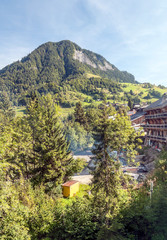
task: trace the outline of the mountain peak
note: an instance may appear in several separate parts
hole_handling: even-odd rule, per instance
[[[45,88],[49,89],[54,92],[56,92],[59,86],[63,87],[63,84],[68,82],[69,79],[81,79],[86,81],[86,76],[97,76],[118,82],[127,82],[136,83],[133,75],[126,72],[119,71],[114,65],[108,62],[105,58],[100,55],[88,50],[83,49],[76,44],[68,40],[64,40],[59,42],[48,42],[41,45],[27,56],[23,58],[19,61],[7,66],[0,71],[0,83],[6,90],[15,95],[23,94],[21,92],[29,92],[32,88],[36,89],[41,93],[45,93],[48,91]]]

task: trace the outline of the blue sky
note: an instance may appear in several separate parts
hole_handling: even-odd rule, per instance
[[[49,41],[57,42],[63,40],[71,40],[81,47],[102,55],[110,62],[121,70],[125,70],[133,74],[138,82],[150,82],[157,85],[160,84],[167,86],[167,0],[7,0],[0,0],[0,69],[9,64],[20,59],[28,54],[40,45]]]

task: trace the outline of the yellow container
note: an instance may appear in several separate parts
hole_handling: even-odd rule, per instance
[[[79,192],[79,182],[74,180],[70,180],[72,181],[69,181],[63,184],[62,187],[63,196],[66,197],[71,197],[75,196],[76,193]]]

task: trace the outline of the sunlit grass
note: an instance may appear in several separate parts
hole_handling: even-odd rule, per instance
[[[167,88],[161,89],[161,88],[157,86],[153,86],[152,88],[144,88],[145,84],[139,84],[125,83],[121,83],[124,92],[130,92],[131,89],[135,95],[137,95],[141,94],[141,96],[140,97],[142,102],[153,102],[157,100],[158,100],[158,98],[152,97],[152,98],[148,100],[149,99],[144,99],[144,98],[149,92],[149,91],[154,89],[154,90],[159,92],[163,95],[166,91],[167,93]],[[142,95],[141,93],[142,91]]]
[[[90,73],[85,73],[85,76],[88,78],[101,78],[101,76]]]
[[[24,116],[25,113],[26,115],[26,107],[25,106],[21,106],[19,107],[15,107],[14,110],[16,113],[16,117],[20,117]]]

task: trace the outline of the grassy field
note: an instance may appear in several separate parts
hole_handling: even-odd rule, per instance
[[[14,110],[16,114],[16,117],[20,117],[24,116],[25,113],[26,115],[26,107],[24,106],[20,107],[14,107]],[[60,115],[63,117],[69,116],[67,115],[71,113],[74,111],[74,107],[70,107],[72,108],[60,108]]]
[[[148,93],[150,89],[153,89],[162,93],[162,94],[166,92],[167,90],[167,88],[162,89],[157,86],[155,86],[154,84],[152,88],[147,88],[146,89],[145,84],[139,84],[125,83],[121,83],[121,84],[123,87],[124,91],[129,92],[131,90],[135,92],[137,94],[139,94],[141,91],[145,93]],[[125,86],[127,87],[124,87]]]
[[[92,74],[93,73],[85,73],[85,76],[88,78],[101,78],[101,76]]]
[[[139,95],[139,94],[141,95],[140,98],[142,98],[142,102],[146,102],[149,100],[143,98],[146,97],[150,90],[154,90],[160,92],[162,96],[166,91],[167,93],[167,88],[165,88],[163,89],[157,86],[154,85],[153,84],[151,88],[147,87],[146,89],[146,84],[137,84],[125,83],[121,83],[122,87],[124,92],[130,92],[131,89],[134,93],[134,94]],[[154,102],[154,101],[158,100],[158,98],[152,97],[153,98],[149,99],[150,102]]]
[[[123,91],[118,94],[120,100],[112,100],[112,96],[114,96],[106,89],[102,89],[104,93],[105,93],[107,97],[107,101],[111,102],[126,103],[121,101],[121,97],[123,97],[125,93],[129,93],[132,89],[134,96],[138,96],[141,100],[141,102],[154,102],[159,99],[155,97],[151,96],[151,99],[145,99],[151,89],[151,91],[153,90],[158,91],[162,96],[166,91],[167,93],[167,88],[161,88],[154,85],[150,85],[152,86],[150,87],[145,84],[137,84],[125,83],[121,83],[121,84]],[[93,96],[90,96],[83,93],[71,91],[68,91],[64,97],[65,97],[66,101],[70,102],[72,106],[73,107],[64,108],[60,108],[60,115],[63,117],[67,117],[70,113],[74,112],[75,104],[80,100],[82,104],[84,108],[92,103],[94,104],[92,105],[97,105],[103,102],[102,101],[101,99],[95,100],[94,101]],[[20,117],[24,115],[26,111],[25,107],[15,107],[14,109],[16,113],[16,116],[20,116]],[[95,75],[87,73],[89,77],[91,77],[95,76]]]

